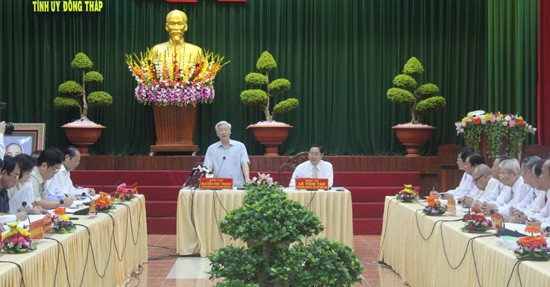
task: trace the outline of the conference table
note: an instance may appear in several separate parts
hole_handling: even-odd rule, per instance
[[[426,216],[421,213],[424,203],[400,203],[393,197],[386,197],[382,232],[380,246],[379,260],[387,264],[401,276],[402,280],[412,286],[537,286],[550,286],[550,261],[518,261],[511,250],[499,246],[493,231],[480,234],[462,232],[463,222],[459,221],[462,217],[450,215],[436,216]]]
[[[77,225],[75,232],[66,234],[46,234],[45,238],[32,242],[37,244],[37,250],[21,254],[0,253],[0,286],[124,286],[129,281],[132,274],[140,271],[142,264],[148,260],[147,229],[144,195],[137,195],[133,200],[115,204],[115,209],[106,213],[100,211],[94,219],[86,215],[79,216],[68,214],[72,218],[79,218],[71,221]]]
[[[228,245],[239,246],[245,246],[244,242],[231,239],[229,235],[220,232],[218,225],[228,212],[242,206],[242,201],[246,193],[244,190],[201,190],[181,189],[179,195],[177,206],[177,254],[184,255],[200,254],[204,258],[217,249]],[[322,190],[314,191],[285,189],[288,198],[301,203],[311,211],[315,212],[320,218],[326,230],[315,236],[306,238],[306,243],[311,239],[319,237],[325,237],[332,240],[338,240],[353,249],[353,228],[351,194],[348,190],[338,191],[331,190],[327,191]]]

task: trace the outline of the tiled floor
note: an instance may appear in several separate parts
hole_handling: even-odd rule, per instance
[[[209,268],[209,263],[207,259],[195,257],[178,257],[176,253],[176,235],[149,235],[148,240],[149,248],[148,252],[149,256],[149,260],[143,267],[142,273],[132,278],[131,282],[126,286],[143,286],[166,287],[176,286],[181,287],[205,287],[214,286],[215,282],[208,280],[208,277],[203,272]],[[388,268],[377,263],[378,251],[380,236],[376,235],[363,235],[354,237],[355,251],[364,264],[365,268],[363,275],[364,279],[362,283],[354,286],[369,286],[394,287],[409,286],[401,282],[400,276]]]

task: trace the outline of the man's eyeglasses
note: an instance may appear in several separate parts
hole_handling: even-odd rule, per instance
[[[317,157],[321,156],[321,153],[311,153],[311,152],[307,154],[312,157]]]
[[[9,176],[13,176],[15,178],[19,178],[20,174],[21,173],[9,173],[8,172]]]
[[[484,174],[483,174],[479,176],[473,180],[474,183],[478,183],[476,182],[484,176],[486,175]]]

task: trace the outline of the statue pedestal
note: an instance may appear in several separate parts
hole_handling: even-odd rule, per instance
[[[199,147],[193,143],[198,109],[197,107],[187,106],[182,107],[173,105],[167,106],[153,106],[156,135],[156,144],[150,146],[150,150],[152,153],[159,152],[194,152],[199,150]]]

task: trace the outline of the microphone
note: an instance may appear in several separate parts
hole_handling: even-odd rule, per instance
[[[194,178],[196,177],[196,175],[199,171],[201,167],[200,165],[196,166],[197,167],[192,168],[191,172],[188,178],[183,185],[183,187],[187,187],[193,185],[192,183]]]
[[[224,163],[226,159],[226,156],[223,156],[222,163],[220,165],[220,169],[219,167],[217,174],[213,177],[217,178],[222,169]]]

